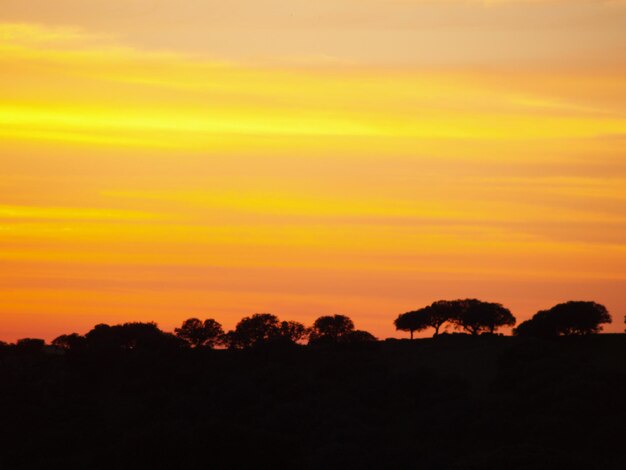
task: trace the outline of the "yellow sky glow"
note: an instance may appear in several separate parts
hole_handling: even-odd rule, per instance
[[[520,319],[567,299],[595,300],[608,306],[616,322],[608,331],[620,331],[626,284],[626,63],[616,44],[626,20],[625,2],[388,2],[368,0],[352,19],[342,13],[353,1],[320,2],[318,34],[334,36],[341,30],[383,39],[369,50],[346,36],[314,49],[302,30],[286,27],[285,19],[269,7],[260,20],[266,30],[293,37],[292,43],[251,41],[247,19],[191,1],[174,14],[167,0],[156,10],[143,10],[139,0],[124,18],[105,9],[123,4],[95,2],[94,11],[27,11],[13,1],[0,16],[0,180],[0,339],[10,340],[27,335],[50,338],[68,331],[84,332],[98,322],[153,320],[169,330],[189,316],[214,317],[230,328],[241,316],[264,311],[308,323],[321,314],[344,313],[380,337],[392,336],[395,315],[441,298],[474,297],[505,303]],[[166,23],[168,14],[183,15],[186,8],[221,24],[228,46],[186,16],[187,34]],[[551,20],[561,15],[562,31],[541,49],[526,32],[535,23],[544,35],[552,34]],[[497,41],[479,43],[471,19],[494,39],[504,32],[497,24],[510,24],[509,56]],[[294,2],[295,22],[308,22],[311,6]],[[418,32],[441,38],[420,55]],[[576,49],[567,45],[596,29],[596,40]],[[423,26],[417,12],[450,21]],[[465,56],[446,42],[469,38]],[[405,43],[396,42],[404,10]]]

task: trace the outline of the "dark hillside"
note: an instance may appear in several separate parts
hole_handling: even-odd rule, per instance
[[[545,340],[492,336],[443,335],[431,340],[391,340],[376,343],[311,347],[279,345],[248,351],[218,350],[153,350],[97,353],[3,350],[0,364],[1,468],[381,468],[482,469],[626,468],[626,335],[602,335]]]

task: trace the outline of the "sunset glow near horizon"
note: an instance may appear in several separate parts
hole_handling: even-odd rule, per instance
[[[593,0],[401,1],[369,0],[271,1],[128,0],[4,0],[0,10],[0,338],[9,341],[28,336],[50,339],[73,331],[84,333],[97,323],[155,321],[168,332],[188,317],[214,318],[230,329],[241,317],[264,311],[308,324],[321,315],[341,313],[380,338],[397,336],[392,323],[397,315],[439,300],[472,297],[505,304],[521,322],[537,311],[567,300],[593,300],[607,306],[614,320],[604,331],[623,331],[626,300],[626,2]]]

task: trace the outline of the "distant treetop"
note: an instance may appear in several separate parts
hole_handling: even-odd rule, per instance
[[[511,312],[500,304],[485,302],[475,299],[457,300],[439,300],[424,308],[399,315],[394,322],[397,330],[404,331],[409,331],[412,339],[414,331],[421,331],[430,327],[434,328],[434,337],[438,336],[441,326],[447,322],[473,335],[484,333],[493,333],[499,328],[505,326],[513,326],[516,321]]]
[[[336,314],[331,316],[320,316],[314,323],[310,331],[309,340],[309,344],[313,345],[328,344],[342,344],[361,343],[375,341],[376,339],[372,334],[366,331],[356,330],[353,321],[345,315]]]
[[[559,336],[596,334],[602,331],[602,324],[611,323],[612,319],[605,306],[591,301],[570,301],[556,305],[548,310],[539,311],[530,319],[520,324],[513,332],[516,336],[554,337]]]
[[[184,321],[181,327],[175,329],[175,335],[187,342],[191,347],[196,348],[202,347],[211,348],[224,343],[224,332],[221,325],[215,319],[206,319],[202,321],[196,318],[191,318]]]

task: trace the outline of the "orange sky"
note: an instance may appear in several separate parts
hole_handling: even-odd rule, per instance
[[[0,340],[34,336],[50,339],[64,332],[85,332],[96,323],[155,320],[168,331],[190,316],[217,318],[228,329],[242,316],[264,311],[307,323],[324,314],[345,313],[379,337],[396,336],[392,323],[396,315],[442,298],[476,297],[506,304],[520,320],[566,299],[593,300],[607,305],[616,322],[605,330],[622,332],[626,303],[626,14],[625,1],[505,1],[337,0],[303,1],[96,0],[4,1],[0,16]]]

